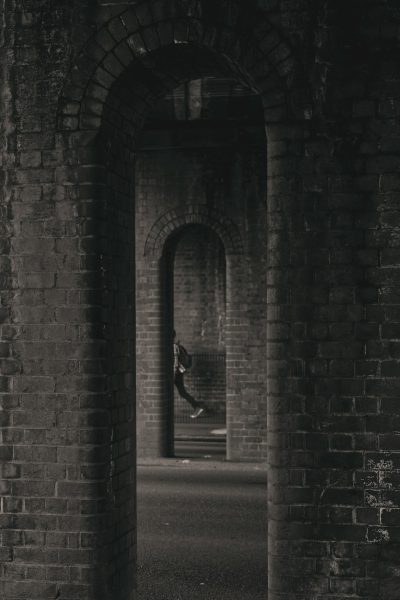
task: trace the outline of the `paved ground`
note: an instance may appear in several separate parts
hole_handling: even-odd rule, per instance
[[[219,424],[205,423],[198,419],[186,424],[175,424],[175,441],[174,443],[175,457],[179,458],[183,458],[207,460],[225,460],[226,454],[226,431],[225,426]]]
[[[258,465],[237,465],[215,461],[205,462],[195,460],[187,462],[172,459],[163,462],[163,466],[143,466],[138,468],[138,496],[139,556],[138,587],[140,600],[266,600],[267,529],[266,520],[266,471]]]

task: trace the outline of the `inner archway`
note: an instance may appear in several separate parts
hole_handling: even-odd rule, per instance
[[[173,299],[173,326],[178,339],[190,351],[193,365],[184,373],[184,396],[188,393],[190,402],[180,394],[176,385],[174,392],[174,457],[214,458],[225,457],[226,450],[226,265],[225,252],[222,242],[212,230],[203,226],[189,225],[181,230],[169,243],[173,245],[171,270]],[[195,406],[202,407],[205,411],[196,418]]]

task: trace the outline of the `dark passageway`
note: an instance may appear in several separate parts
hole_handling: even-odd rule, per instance
[[[267,567],[260,540],[267,544],[264,522],[257,512],[268,501],[268,600],[399,600],[400,512],[400,0],[3,0],[0,5],[0,388],[0,600],[136,600],[137,542],[139,547],[142,600],[151,600],[150,581],[164,600],[227,599],[263,600]],[[226,457],[204,476],[196,459],[168,471],[139,467],[139,532],[137,536],[136,465],[171,457],[171,320],[163,312],[163,251],[171,236],[191,225],[209,227],[223,242],[226,260]],[[251,481],[248,467],[234,479],[228,461],[267,462],[269,488]]]

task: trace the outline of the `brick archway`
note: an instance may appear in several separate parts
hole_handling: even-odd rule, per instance
[[[297,113],[293,114],[292,87],[300,68],[284,38],[269,21],[255,14],[249,24],[248,16],[251,12],[240,2],[231,3],[226,19],[203,18],[199,1],[193,10],[187,10],[192,3],[176,2],[143,2],[107,19],[85,45],[72,68],[60,97],[57,124],[59,151],[67,150],[68,166],[80,203],[83,238],[87,232],[93,239],[81,241],[81,247],[92,252],[98,261],[99,289],[106,292],[103,304],[101,337],[107,353],[103,375],[110,418],[110,426],[102,443],[105,464],[112,464],[109,476],[111,483],[104,495],[107,506],[107,525],[100,530],[106,539],[104,553],[100,558],[106,594],[122,600],[134,599],[134,489],[135,457],[132,449],[135,444],[135,341],[134,236],[134,196],[133,157],[136,147],[136,136],[155,101],[183,81],[208,75],[229,74],[260,94],[273,158],[276,144],[278,160],[282,128],[297,118],[305,119],[300,99],[304,90],[296,90]],[[236,342],[226,360],[237,380],[231,400],[238,410],[248,405],[258,392],[248,386],[247,397],[239,397],[247,382],[247,362],[264,354],[253,348],[246,356],[243,352],[240,336],[234,329],[237,317],[245,304],[233,295],[227,306],[227,319],[231,320]],[[230,257],[230,270],[238,290],[242,282],[241,240],[232,226],[218,216],[218,227]],[[161,341],[166,332],[161,331],[157,291],[145,306],[155,320],[147,341],[149,349],[148,361],[162,365]],[[162,227],[149,245],[157,254],[168,233]],[[152,430],[154,449],[165,445],[161,427]],[[147,276],[151,279],[159,278],[158,260],[153,256]],[[236,444],[232,459],[240,459],[240,447]],[[155,385],[165,385],[165,379],[159,377]],[[157,401],[153,390],[150,401],[154,406]],[[92,221],[97,228],[90,230],[87,221]],[[266,415],[257,415],[266,426]],[[166,411],[158,417],[160,424]]]
[[[240,398],[243,409],[257,397],[268,398],[268,417],[257,415],[268,426],[269,600],[313,600],[324,597],[398,599],[397,565],[399,532],[392,504],[399,501],[398,366],[399,353],[398,160],[398,11],[392,2],[310,2],[293,0],[113,0],[58,2],[3,2],[2,69],[2,199],[0,214],[2,232],[1,357],[2,431],[3,478],[2,597],[134,600],[135,548],[135,371],[135,263],[133,158],[137,132],[158,96],[185,80],[219,74],[240,79],[263,97],[269,152],[263,168],[268,174],[268,237],[251,292],[257,291],[261,275],[269,294],[250,306],[249,318],[264,319],[266,336],[247,353],[248,362],[258,358],[268,379],[268,395],[246,385],[246,366],[236,373],[249,394]],[[249,221],[238,221],[247,253]],[[255,265],[236,256],[249,272]]]
[[[186,225],[203,225],[208,227],[219,236],[224,245],[226,256],[237,255],[243,254],[243,245],[239,229],[234,222],[225,215],[215,209],[211,209],[204,205],[194,205],[169,211],[160,217],[151,229],[147,237],[144,251],[144,255],[150,258],[160,258],[168,238]]]
[[[171,369],[170,359],[171,329],[174,318],[173,261],[171,251],[180,235],[188,228],[195,226],[213,233],[222,245],[224,256],[224,356],[226,360],[224,375],[226,390],[225,400],[227,433],[226,438],[226,455],[229,460],[243,460],[246,456],[245,442],[243,432],[246,428],[245,417],[241,412],[240,389],[241,356],[244,339],[239,335],[235,326],[239,323],[246,329],[247,318],[244,300],[241,289],[246,278],[245,269],[246,261],[241,231],[235,221],[227,216],[223,211],[205,204],[187,204],[179,206],[160,215],[151,227],[144,244],[144,260],[137,256],[137,278],[147,284],[137,290],[137,333],[140,340],[146,340],[147,344],[142,341],[137,359],[138,377],[137,385],[139,399],[137,412],[138,452],[140,458],[152,456],[174,456],[174,448],[172,412],[173,392],[165,385],[157,403],[154,392],[158,381],[165,382]],[[248,366],[247,375],[248,380],[261,378],[252,368]],[[151,357],[157,352],[159,364],[152,364]],[[235,429],[234,424],[243,420],[243,430]],[[254,432],[254,440],[258,435],[261,444],[262,434]],[[263,460],[261,450],[256,460]],[[162,315],[159,322],[154,316]]]
[[[237,78],[243,80],[262,96],[266,123],[280,121],[288,112],[287,92],[299,66],[288,43],[274,26],[264,18],[260,21],[254,18],[249,32],[242,25],[243,17],[248,25],[248,12],[240,8],[240,3],[233,2],[224,15],[224,21],[214,22],[204,16],[201,3],[163,2],[155,0],[123,9],[104,23],[83,47],[71,70],[60,97],[58,116],[58,127],[60,131],[95,130],[100,127],[110,90],[131,67],[168,48],[182,46],[208,49],[216,53],[222,61],[226,61]],[[140,94],[143,90],[135,89],[145,109],[149,99]],[[163,83],[169,85],[174,84],[166,77]],[[188,72],[189,78],[193,69],[192,64]]]

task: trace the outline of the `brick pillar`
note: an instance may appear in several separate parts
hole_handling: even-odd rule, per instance
[[[135,491],[136,475],[136,401],[135,310],[135,228],[133,156],[129,149],[110,135],[112,142],[104,160],[107,166],[106,186],[104,190],[105,202],[105,217],[94,228],[94,236],[103,252],[100,258],[100,271],[103,275],[105,284],[101,301],[103,334],[106,340],[106,365],[109,418],[108,442],[111,447],[111,461],[108,465],[108,478],[107,501],[111,506],[108,517],[108,559],[110,566],[110,599],[133,600],[137,597],[135,588],[136,580],[136,495]]]
[[[173,424],[172,339],[172,318],[170,302],[172,295],[172,266],[166,256],[154,259],[144,258],[138,255],[136,276],[137,280],[136,314],[137,324],[137,378],[138,454],[140,458],[171,456],[173,452],[172,428]]]
[[[267,403],[265,367],[266,321],[265,283],[264,276],[260,276],[255,284],[251,270],[259,268],[259,261],[254,257],[248,258],[243,255],[232,254],[227,257],[227,301],[226,324],[226,353],[227,403],[226,407],[227,433],[227,459],[232,460],[240,460],[265,461],[267,453]],[[256,290],[256,298],[250,296],[253,285]],[[261,303],[260,297],[265,298]]]
[[[364,345],[357,335],[358,323],[363,320],[364,310],[356,290],[362,279],[360,267],[346,259],[360,242],[360,232],[348,226],[347,214],[354,208],[350,205],[336,218],[336,203],[342,200],[341,192],[330,189],[328,173],[322,171],[313,173],[313,167],[331,152],[328,140],[311,138],[306,128],[271,126],[269,144],[270,177],[269,184],[269,319],[267,348],[269,377],[268,422],[269,500],[269,600],[313,600],[333,594],[353,594],[356,590],[356,576],[366,576],[367,563],[360,556],[360,544],[367,539],[367,527],[355,519],[354,507],[363,507],[364,484],[357,478],[364,465],[364,441],[356,435],[364,430],[363,403],[364,382],[354,368],[364,357]],[[296,171],[297,154],[307,156]]]
[[[19,369],[8,393],[2,397],[2,405],[9,408],[9,423],[2,433],[2,453],[7,448],[12,465],[4,473],[2,508],[7,525],[3,532],[1,554],[6,557],[0,594],[3,599],[26,597],[35,600],[68,597],[131,600],[134,596],[134,468],[135,460],[133,312],[133,219],[129,175],[119,167],[112,174],[99,163],[96,148],[88,148],[85,133],[53,137],[51,148],[41,152],[45,134],[35,134],[30,141],[46,167],[37,167],[34,152],[24,170],[15,171],[11,183],[13,205],[11,266],[18,289],[12,308],[13,357],[18,357]]]
[[[243,426],[241,421],[240,392],[240,385],[244,368],[243,346],[241,340],[246,331],[246,324],[242,322],[240,311],[240,285],[242,266],[242,256],[226,256],[226,263],[226,335],[226,423],[227,427],[226,448],[226,456],[228,460],[240,459],[240,442],[242,438]]]
[[[255,408],[254,396],[250,397],[254,392],[254,388],[249,389],[248,384],[249,374],[251,379],[254,365],[249,365],[249,356],[247,350],[248,325],[246,308],[247,290],[244,283],[246,279],[244,271],[244,257],[240,255],[227,256],[227,291],[226,314],[226,388],[227,392],[226,405],[227,440],[226,454],[228,460],[241,460],[243,453],[243,444],[246,444],[246,426],[249,412],[246,408],[246,404],[253,404]],[[261,458],[256,451],[257,459]]]
[[[313,600],[321,598],[397,598],[398,581],[390,564],[398,548],[397,530],[390,527],[398,520],[398,453],[397,416],[397,340],[398,297],[392,293],[398,284],[398,206],[394,207],[392,192],[398,187],[398,178],[390,173],[391,161],[365,163],[363,172],[351,172],[355,165],[341,155],[345,143],[335,145],[327,136],[313,137],[305,126],[269,126],[269,235],[268,343],[269,583],[269,600]],[[375,171],[378,165],[387,164],[388,172],[379,177]],[[320,168],[329,159],[330,169]],[[371,151],[371,147],[364,144],[359,147]]]

